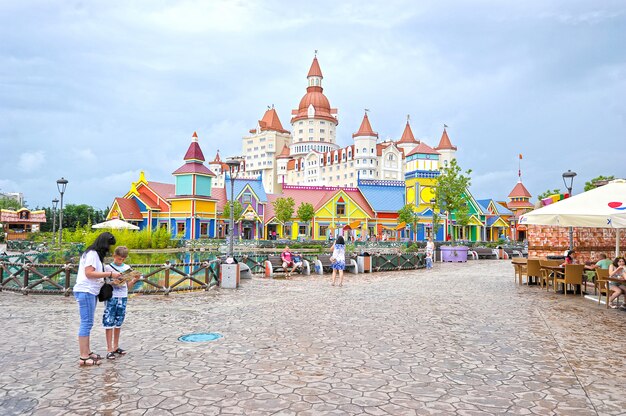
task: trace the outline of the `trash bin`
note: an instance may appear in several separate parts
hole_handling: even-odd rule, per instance
[[[372,272],[371,261],[371,257],[369,253],[365,252],[360,255],[357,256],[357,262],[358,272],[361,273],[370,273]]]
[[[239,286],[240,282],[240,266],[234,258],[228,258],[222,262],[220,266],[220,287],[226,289],[235,289]]]

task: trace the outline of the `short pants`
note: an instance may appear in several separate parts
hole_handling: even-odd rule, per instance
[[[105,302],[105,308],[103,316],[103,326],[105,329],[120,328],[124,320],[126,311],[127,299],[126,297],[120,298],[115,297]]]

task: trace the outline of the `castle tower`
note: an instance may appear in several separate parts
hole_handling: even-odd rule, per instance
[[[276,159],[276,179],[277,185],[275,194],[276,192],[277,194],[281,183],[287,183],[287,175],[288,163],[291,159],[289,152],[290,152],[288,145],[284,145],[283,149]]]
[[[202,196],[211,197],[211,178],[216,176],[204,164],[205,159],[198,142],[197,132],[193,132],[192,141],[184,157],[185,164],[172,173],[175,177],[176,181],[175,186],[175,195]]]
[[[396,146],[401,149],[403,149],[405,154],[409,152],[416,147],[420,143],[415,138],[413,134],[412,130],[410,126],[409,118],[407,115],[407,120],[406,125],[400,140],[396,142]]]
[[[364,115],[362,122],[358,131],[352,135],[354,142],[354,150],[355,166],[357,173],[358,179],[375,179],[378,168],[376,143],[378,138],[378,133],[373,131],[366,112]]]
[[[291,141],[291,136],[288,130],[284,129],[276,111],[273,106],[268,108],[264,114],[262,119],[258,121],[257,127],[250,130],[251,135],[243,138],[244,157],[246,162],[246,173],[255,176],[261,175],[264,188],[267,193],[274,193],[277,185],[276,157],[285,145],[289,145]]]
[[[292,110],[292,142],[290,146],[290,155],[295,156],[302,156],[313,150],[323,153],[340,148],[336,143],[337,109],[331,108],[329,101],[323,93],[322,81],[323,77],[317,58],[315,56],[307,76],[308,82],[307,92],[301,100],[297,109]]]
[[[216,176],[204,164],[205,158],[199,145],[197,133],[193,132],[192,141],[184,157],[184,164],[172,173],[175,178],[175,195],[169,199],[171,203],[171,220],[176,224],[175,233],[184,235],[184,238],[194,239],[200,236],[213,236],[216,201],[211,198],[212,186],[212,179]]]
[[[435,149],[441,156],[439,161],[441,167],[447,167],[450,163],[456,156],[457,147],[452,145],[447,133],[445,125],[442,136],[438,145]]]

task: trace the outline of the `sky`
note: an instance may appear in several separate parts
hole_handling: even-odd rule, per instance
[[[365,107],[380,140],[400,138],[408,115],[416,138],[436,147],[445,123],[462,169],[472,169],[472,195],[504,201],[517,182],[520,161],[523,182],[534,197],[548,189],[565,189],[561,175],[569,169],[576,172],[574,193],[582,192],[585,182],[600,175],[626,176],[626,1],[577,0],[371,1],[151,1],[72,1],[0,0],[0,192],[22,192],[30,208],[48,206],[58,194],[56,180],[63,177],[69,180],[63,203],[86,204],[102,209],[127,192],[142,170],[150,181],[174,183],[171,173],[179,167],[195,130],[207,160],[212,160],[218,148],[222,156],[242,154],[242,137],[254,128],[268,106],[274,105],[285,128],[290,129],[290,114],[306,91],[306,76],[316,50],[324,78],[324,92],[338,112],[337,144],[348,146],[359,127]]]

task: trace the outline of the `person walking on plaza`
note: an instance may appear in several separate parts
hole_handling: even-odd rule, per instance
[[[94,243],[89,246],[82,255],[80,259],[76,283],[73,288],[73,292],[79,306],[80,324],[78,335],[78,340],[80,353],[79,362],[80,366],[88,366],[99,365],[101,357],[97,354],[93,353],[90,348],[90,333],[93,326],[98,294],[103,284],[103,278],[118,278],[122,274],[114,271],[108,272],[104,270],[103,262],[105,257],[109,252],[111,246],[115,245],[116,241],[114,236],[108,232],[104,232],[97,237]]]
[[[339,286],[343,286],[343,277],[345,266],[345,242],[343,236],[339,235],[331,248],[332,252],[331,260],[332,264],[332,281],[331,285],[334,286],[335,284],[336,274],[338,271],[339,277]]]
[[[121,326],[125,319],[128,296],[128,287],[132,288],[139,278],[138,276],[134,276],[129,281],[119,280],[113,280],[113,293],[112,298],[105,302],[105,309],[103,315],[102,322],[105,332],[107,347],[107,353],[106,358],[111,360],[116,358],[116,354],[125,355],[126,351],[119,347]],[[118,272],[123,274],[131,270],[130,266],[124,263],[128,255],[129,249],[124,246],[119,246],[115,249],[113,257],[114,261],[105,267],[105,271],[110,272]]]
[[[429,237],[426,246],[426,268],[428,269],[432,269],[433,265],[434,254],[435,246],[432,237]]]

